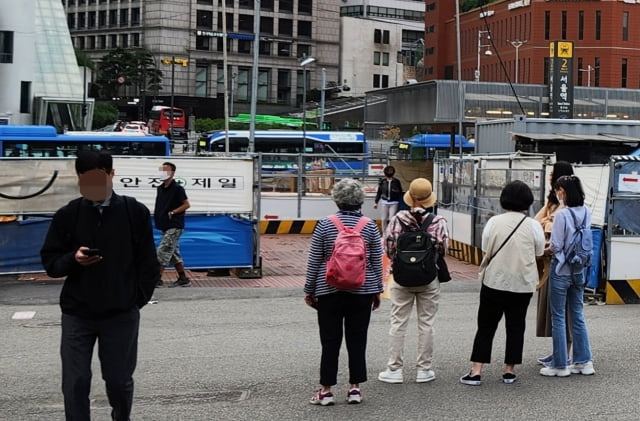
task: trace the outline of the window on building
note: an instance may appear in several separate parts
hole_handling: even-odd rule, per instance
[[[297,57],[299,58],[301,57],[312,56],[311,51],[311,45],[305,44],[298,44],[297,53]]]
[[[261,10],[268,11],[273,11],[274,9],[274,0],[261,0],[260,2],[260,6]]]
[[[340,8],[340,16],[363,16],[363,6],[345,6]]]
[[[312,0],[298,0],[298,14],[303,15],[312,15]]]
[[[0,31],[0,63],[13,63],[14,39],[13,31]]]
[[[567,11],[562,11],[561,14],[561,39],[566,41],[567,37]]]
[[[601,66],[599,57],[595,57],[594,60],[594,86],[599,87],[600,85],[600,66]]]
[[[388,88],[389,86],[389,76],[387,75],[382,75],[381,79],[381,87],[384,88]]]
[[[386,30],[384,30],[382,36],[382,43],[385,44],[389,44],[390,42],[390,31]]]
[[[274,21],[273,17],[261,17],[260,20],[260,33],[263,34],[273,35],[274,31]]]
[[[238,51],[236,51],[240,54],[251,54],[251,52],[253,40],[243,40],[239,39],[238,42]]]
[[[298,21],[298,37],[308,39],[312,37],[312,22],[308,21]]]
[[[69,13],[67,16],[67,24],[69,29],[75,29],[75,13]]]
[[[601,24],[602,18],[601,11],[596,11],[595,18],[595,39],[600,41],[601,37]]]
[[[373,64],[376,65],[380,65],[381,61],[381,53],[377,51],[376,50],[373,54]]]
[[[268,101],[269,99],[270,75],[270,71],[267,69],[260,69],[258,75],[258,101]]]
[[[580,56],[577,60],[578,67],[577,76],[577,85],[579,86],[583,86],[583,74],[585,69],[584,68],[584,59]]]
[[[121,48],[127,48],[129,47],[128,38],[128,34],[121,34],[120,37],[120,44]]]
[[[220,37],[216,37],[216,51],[221,52],[223,51],[223,44],[224,38]],[[232,51],[233,41],[232,39],[227,39],[227,51]]]
[[[282,13],[293,13],[293,0],[279,0],[279,12]]]
[[[579,11],[578,18],[578,39],[583,41],[584,37],[584,15],[585,17],[584,11]]]
[[[549,11],[545,11],[544,20],[544,39],[549,41],[550,37],[550,24],[551,12]]]
[[[278,34],[282,36],[292,36],[293,34],[293,20],[289,19],[285,19],[279,18],[278,21]]]
[[[197,0],[197,4],[208,5],[212,6],[213,4],[213,0]]]
[[[109,36],[110,40],[110,44],[109,46],[110,48],[114,48],[118,47],[117,39],[117,35],[113,34]]]
[[[276,54],[280,57],[287,57],[291,56],[291,52],[292,44],[284,42],[279,42],[278,45],[278,54]]]
[[[252,0],[239,0],[239,8],[242,9],[253,9],[254,7],[254,1]]]
[[[107,23],[107,12],[104,10],[98,12],[98,26],[99,28],[103,28],[106,27]]]
[[[208,86],[209,78],[208,80],[209,70],[209,66],[206,64],[196,64],[195,81],[195,88],[194,95],[197,97],[208,97]]]
[[[628,33],[629,16],[629,12],[625,11],[624,13],[623,11],[622,28],[622,40],[624,41],[628,41],[629,31]]]
[[[286,69],[278,69],[277,86],[277,102],[281,104],[289,104],[291,99],[291,71]]]
[[[131,36],[131,42],[132,46],[136,47],[140,47],[140,33],[133,33]]]
[[[86,13],[82,12],[83,13],[78,13],[78,29],[84,29],[86,26]]]
[[[373,88],[380,88],[380,75],[378,74],[374,74],[373,77]]]
[[[98,38],[98,49],[105,49],[107,48],[106,39],[106,35],[99,35]]]
[[[21,81],[20,100],[20,113],[30,113],[31,89],[31,81]]]
[[[112,27],[116,27],[117,25],[117,10],[109,10],[109,26]]]
[[[272,45],[273,43],[269,41],[259,41],[259,55],[269,56],[271,55]]]
[[[382,55],[382,65],[385,66],[389,66],[389,57],[390,57],[388,52],[383,52]]]
[[[196,27],[198,28],[210,30],[213,28],[213,12],[208,10],[196,10]]]
[[[544,86],[549,84],[549,80],[550,58],[548,57],[544,57],[543,64],[543,82]]]
[[[92,50],[94,50],[96,46],[96,43],[95,36],[88,36],[87,39],[87,49]]]
[[[378,44],[382,42],[382,30],[378,29],[375,29],[374,32],[374,43]]]
[[[77,44],[77,48],[80,50],[84,50],[85,48],[85,37],[81,36],[79,38],[78,36],[76,40]]]
[[[233,25],[234,21],[234,17],[233,13],[227,13],[226,16],[226,28],[227,32],[232,32],[234,31],[234,27]],[[217,29],[221,31],[223,30],[223,28],[222,13],[218,13],[217,20],[218,24],[217,25]]]
[[[96,12],[92,11],[88,13],[88,20],[87,27],[91,29],[96,27]]]
[[[120,23],[119,21],[120,27],[124,27],[128,25],[128,14],[129,10],[127,9],[120,9]]]
[[[200,50],[207,51],[210,49],[210,37],[206,36],[196,36],[196,50]]]
[[[249,84],[250,76],[250,69],[246,68],[239,68],[238,71],[237,99],[240,101],[249,101],[250,82]]]
[[[140,21],[140,8],[132,8],[131,11],[131,26],[139,26],[141,22]]]
[[[627,64],[628,62],[626,58],[622,58],[621,69],[621,87],[626,89],[627,85],[627,76],[628,78],[627,71]]]
[[[234,6],[234,0],[226,0],[225,3],[226,7],[229,8],[233,8]],[[218,0],[218,6],[222,6],[222,0]]]
[[[253,33],[253,22],[254,20],[252,15],[240,14],[238,18],[238,31],[241,32],[248,32]]]

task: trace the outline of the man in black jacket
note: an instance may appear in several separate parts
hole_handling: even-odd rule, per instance
[[[149,210],[135,199],[118,195],[112,189],[113,170],[111,154],[91,150],[79,152],[75,165],[81,197],[70,202],[55,213],[41,251],[41,260],[50,277],[66,277],[60,297],[62,317],[61,353],[62,363],[62,386],[67,420],[90,420],[89,398],[91,382],[91,362],[94,346],[97,339],[103,377],[114,420],[128,420],[131,412],[134,386],[133,375],[136,366],[139,323],[139,309],[148,302],[160,277]]]

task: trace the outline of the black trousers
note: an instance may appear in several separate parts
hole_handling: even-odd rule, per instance
[[[318,322],[322,349],[320,371],[320,384],[324,386],[332,386],[337,384],[337,378],[339,355],[342,342],[344,324],[344,334],[348,355],[349,377],[349,383],[353,384],[365,382],[367,378],[366,357],[367,334],[372,310],[373,295],[361,295],[344,292],[339,292],[318,297]]]
[[[90,421],[90,410],[89,399],[92,375],[91,362],[95,342],[98,341],[98,354],[101,366],[102,377],[105,382],[107,396],[112,409],[112,419],[120,421],[128,421],[131,412],[134,386],[133,375],[136,365],[140,311],[136,308],[106,319],[92,320],[66,314],[62,315],[61,355],[62,361],[62,389],[64,398],[66,421]]]
[[[480,302],[477,320],[477,331],[475,336],[471,358],[471,362],[490,363],[493,340],[499,323],[503,315],[505,316],[506,342],[504,364],[522,364],[522,358],[527,309],[533,293],[517,293],[493,289],[482,285],[480,295]]]

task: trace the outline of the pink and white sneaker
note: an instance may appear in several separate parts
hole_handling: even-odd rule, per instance
[[[322,390],[318,390],[313,396],[310,401],[311,404],[316,405],[327,406],[334,405],[334,397],[332,392],[323,392]]]
[[[348,390],[347,397],[347,402],[350,404],[357,404],[361,403],[362,399],[362,397],[361,392],[359,388],[352,388]]]

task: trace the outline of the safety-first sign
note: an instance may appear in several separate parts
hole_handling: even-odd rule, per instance
[[[619,174],[618,181],[618,191],[623,192],[640,193],[640,176],[636,172],[631,174]]]
[[[188,212],[209,214],[222,213],[251,213],[254,205],[253,192],[254,163],[252,158],[214,158],[144,157],[114,157],[113,165],[114,171],[113,188],[116,193],[134,197],[146,205],[152,211],[154,207],[157,187],[161,185],[160,172],[162,164],[167,161],[176,164],[175,181],[184,187],[191,206]],[[16,214],[51,213],[79,196],[78,183],[73,158],[4,158],[0,167],[0,192],[4,194],[0,199],[0,214]]]

